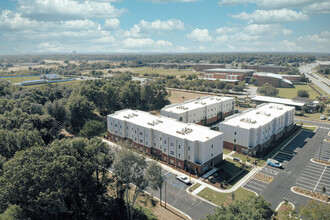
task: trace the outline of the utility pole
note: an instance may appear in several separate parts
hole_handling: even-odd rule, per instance
[[[166,208],[166,179],[164,183],[165,193],[165,210]]]

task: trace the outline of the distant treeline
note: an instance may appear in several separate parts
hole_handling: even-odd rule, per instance
[[[304,62],[308,63],[317,60],[330,60],[330,54],[302,54],[298,53],[294,54],[284,53],[207,53],[203,54],[199,53],[189,54],[150,54],[146,55],[130,54],[124,55],[120,54],[108,55],[96,55],[78,54],[56,55],[32,55],[0,56],[0,64],[5,65],[9,63],[40,63],[44,60],[76,60],[81,61],[104,60],[122,62],[137,61],[138,64],[167,62],[170,63],[176,63],[193,62],[198,63],[202,61],[207,61],[211,63],[221,63],[244,62],[264,64],[268,64],[270,63],[278,65],[284,65],[288,63]]]

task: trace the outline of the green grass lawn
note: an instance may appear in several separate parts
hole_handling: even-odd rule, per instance
[[[63,85],[72,86],[78,85],[78,84],[83,81],[79,81],[75,80],[73,81],[69,81],[63,82],[51,83],[54,84],[59,84]],[[25,87],[42,87],[48,85],[46,84],[36,84],[38,85],[34,85],[24,86]]]
[[[224,148],[223,150],[223,154],[228,154],[232,152],[232,151]]]
[[[4,79],[13,83],[18,83],[20,82],[32,80],[36,80],[40,79],[40,76],[35,76],[31,77],[16,77],[10,78],[6,78]]]
[[[244,155],[236,153],[234,153],[234,154],[230,156],[235,157],[236,157],[242,160],[242,163],[248,162],[253,164],[256,161],[258,161],[257,165],[259,166],[263,166],[266,161],[261,159],[252,157],[248,157]]]
[[[198,183],[197,183],[195,184],[189,188],[189,191],[192,192],[200,186],[202,185]]]
[[[303,123],[303,127],[301,128],[313,131],[319,126],[311,125],[313,124]],[[301,123],[299,122],[295,123],[298,125],[301,125]]]
[[[245,189],[241,188],[237,189],[235,192],[231,193],[221,193],[210,189],[210,188],[207,187],[204,189],[199,193],[197,195],[219,206],[231,203],[235,200],[241,200],[245,199],[249,196],[251,195],[254,196],[255,194]]]
[[[305,84],[306,85],[295,85],[295,87],[293,88],[277,88],[279,89],[279,93],[278,96],[282,98],[293,99],[291,98],[297,97],[297,92],[300,90],[304,90],[308,91],[309,95],[310,95],[309,98],[312,99],[316,99],[317,96],[321,96],[313,90],[309,85]],[[325,92],[318,87],[314,85],[313,85],[319,92],[323,93]]]

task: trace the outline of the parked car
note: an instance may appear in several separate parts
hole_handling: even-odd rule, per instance
[[[282,164],[281,163],[274,159],[267,159],[267,161],[268,165],[279,168],[283,167],[282,166]]]
[[[176,179],[178,179],[180,181],[185,183],[186,184],[190,184],[191,182],[189,177],[184,175],[176,175]]]
[[[329,115],[328,120],[330,120],[330,116]]]
[[[321,115],[320,118],[321,120],[325,120],[327,118],[323,115]]]

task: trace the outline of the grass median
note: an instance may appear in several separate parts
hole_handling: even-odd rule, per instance
[[[215,191],[207,187],[204,189],[199,193],[197,195],[219,206],[224,205],[231,203],[236,200],[242,200],[247,198],[251,195],[254,196],[255,194],[250,191],[246,190],[247,189],[241,188],[237,189],[235,192],[231,193],[223,193]]]

